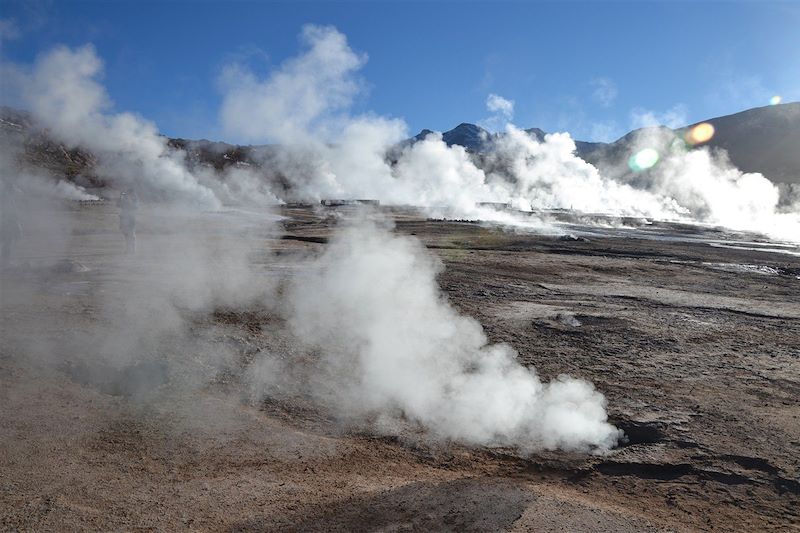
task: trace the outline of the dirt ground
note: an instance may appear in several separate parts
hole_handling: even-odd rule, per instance
[[[211,372],[211,378],[188,392],[175,374],[140,391],[136,385],[150,367],[133,364],[98,375],[81,369],[82,359],[71,350],[69,339],[102,320],[98,307],[152,255],[158,235],[144,226],[139,234],[140,254],[124,260],[113,207],[100,204],[69,208],[70,228],[57,242],[22,243],[16,263],[0,277],[0,526],[8,531],[137,530],[290,531],[326,530],[579,531],[800,531],[800,257],[756,245],[739,246],[728,236],[676,226],[664,231],[682,238],[638,238],[635,231],[620,237],[611,231],[573,240],[512,231],[473,223],[429,220],[409,212],[394,212],[397,233],[416,235],[446,265],[438,283],[456,308],[480,321],[492,342],[507,342],[548,381],[563,372],[592,381],[607,397],[610,419],[627,433],[627,441],[604,456],[550,451],[523,457],[508,449],[479,449],[429,441],[419,435],[380,436],[343,424],[301,398],[256,398],[236,364]],[[188,316],[192,337],[220,343],[242,367],[260,350],[296,352],[280,314],[267,304],[240,309],[222,308]],[[291,276],[324,247],[338,219],[318,210],[284,207],[280,231],[266,230],[259,237],[270,252],[254,258],[265,277]],[[168,340],[156,355],[190,368],[195,355]]]

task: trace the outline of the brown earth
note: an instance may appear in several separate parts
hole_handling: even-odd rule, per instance
[[[471,223],[432,221],[410,214],[396,213],[397,232],[417,235],[447,266],[438,281],[453,305],[482,322],[492,342],[509,342],[547,380],[564,373],[590,380],[607,396],[610,417],[628,435],[628,442],[603,456],[550,451],[523,457],[508,449],[472,449],[450,443],[433,443],[417,432],[383,437],[341,422],[299,396],[263,398],[253,394],[242,370],[260,350],[299,355],[278,310],[270,305],[187,313],[191,338],[217,344],[235,355],[236,364],[209,371],[210,378],[189,390],[175,371],[154,382],[161,360],[189,372],[196,358],[184,341],[165,340],[151,359],[100,373],[103,363],[89,363],[69,348],[72,336],[103,321],[99,302],[113,299],[117,285],[138,274],[138,263],[154,259],[147,246],[159,237],[144,225],[139,235],[141,254],[123,264],[113,208],[98,204],[69,209],[70,233],[59,244],[23,242],[15,266],[2,273],[0,374],[0,522],[4,530],[202,530],[255,531],[291,530],[800,531],[800,265],[800,257],[770,252],[713,247],[703,242],[592,236],[588,242],[512,232]],[[326,244],[337,219],[309,209],[285,209],[284,234],[263,233],[264,248],[275,251],[256,260],[266,275],[290,276]]]

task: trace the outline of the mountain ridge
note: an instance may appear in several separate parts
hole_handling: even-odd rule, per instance
[[[644,137],[655,132],[663,145],[652,147],[666,149],[668,142],[683,138],[697,124],[708,123],[714,126],[715,134],[709,141],[698,145],[725,151],[731,162],[743,172],[759,172],[777,184],[800,184],[800,102],[747,109],[737,113],[708,119],[679,128],[671,129],[664,126],[635,129],[614,141],[606,143],[575,140],[577,155],[613,178],[629,172],[627,160]],[[28,112],[0,106],[0,143],[15,145],[23,163],[42,168],[54,175],[60,175],[83,186],[103,187],[103,178],[91,174],[96,158],[87,150],[65,146],[53,140],[45,128],[39,127]],[[216,141],[164,137],[169,147],[185,151],[189,166],[205,164],[221,171],[231,166],[253,165],[268,170],[268,165],[279,149],[277,145],[239,145]],[[441,133],[442,139],[448,146],[459,145],[480,159],[504,133],[492,133],[475,124],[463,122],[452,129]],[[400,143],[398,149],[418,142],[435,131],[424,129],[418,134]],[[527,128],[526,132],[541,142],[548,133],[538,128]]]
[[[684,139],[687,132],[699,124],[708,123],[714,127],[714,136],[706,142],[696,145],[726,151],[731,162],[743,172],[760,172],[775,183],[800,183],[800,101],[753,108],[728,115],[706,119],[678,128],[659,126],[637,128],[610,142],[599,142],[575,140],[577,155],[588,162],[616,174],[620,173],[638,140],[646,134],[659,130],[664,138]],[[492,133],[477,125],[469,123],[462,123],[452,129],[442,133],[442,139],[449,145],[457,144],[473,152],[479,153],[488,150],[492,140],[504,133]],[[526,132],[535,136],[541,142],[548,133],[538,128],[528,128]],[[424,131],[408,140],[414,142],[420,140],[429,130]]]

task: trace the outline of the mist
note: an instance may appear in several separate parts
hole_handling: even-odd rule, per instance
[[[782,206],[780,187],[759,173],[743,173],[732,164],[724,151],[713,151],[706,147],[690,149],[684,141],[659,129],[642,130],[635,140],[634,153],[651,146],[660,152],[660,159],[652,170],[633,177],[636,181],[636,186],[673,201],[675,206],[675,216],[683,220],[721,226],[737,230],[751,231],[764,234],[775,239],[800,243],[800,211],[795,204]]]
[[[92,45],[77,47],[58,46],[38,56],[31,66],[3,61],[4,89],[31,112],[35,127],[44,129],[50,137],[69,149],[78,148],[89,152],[97,159],[91,171],[117,191],[132,187],[148,200],[182,204],[199,209],[216,210],[224,203],[255,203],[266,205],[278,203],[259,174],[248,168],[231,168],[222,173],[215,172],[213,168],[189,168],[186,152],[167,145],[168,139],[159,133],[156,124],[134,113],[115,111],[113,103],[105,88],[99,81],[103,72],[103,63]],[[19,159],[14,147],[5,146],[9,159]]]
[[[282,142],[286,149],[277,167],[293,185],[292,198],[314,202],[326,197],[379,199],[384,204],[421,206],[436,216],[479,219],[552,231],[548,225],[524,215],[513,216],[477,206],[481,202],[507,203],[522,211],[562,208],[592,213],[642,216],[650,219],[700,223],[758,232],[780,239],[797,240],[799,213],[779,208],[779,189],[760,174],[745,174],[732,167],[723,154],[711,154],[706,148],[690,149],[669,139],[653,138],[665,134],[658,128],[643,129],[631,152],[654,147],[660,151],[659,164],[639,175],[627,168],[608,176],[576,155],[574,142],[568,133],[549,133],[541,142],[513,124],[514,102],[490,93],[486,103],[491,116],[483,123],[504,130],[486,140],[489,149],[480,162],[460,146],[447,146],[436,132],[416,142],[404,143],[409,131],[403,120],[370,114],[354,115],[350,110],[355,100],[363,94],[364,81],[358,74],[368,57],[351,49],[345,36],[332,27],[305,26],[301,34],[302,52],[262,78],[238,64],[226,69],[221,119],[229,133],[243,135],[249,142]],[[655,118],[649,115],[643,118],[649,124]]]
[[[262,206],[277,203],[251,169],[233,168],[220,175],[209,168],[189,168],[185,152],[169,147],[153,123],[130,113],[115,113],[104,87],[98,82],[103,66],[91,45],[74,49],[59,47],[38,57],[30,68],[5,63],[2,68],[31,111],[34,127],[44,129],[61,150],[79,148],[93,155],[92,173],[107,186],[89,192],[66,178],[39,168],[27,156],[25,142],[9,136],[1,145],[3,222],[20,228],[4,264],[3,307],[51,300],[65,307],[53,323],[36,316],[24,316],[3,337],[23,361],[42,368],[67,372],[72,378],[111,393],[149,401],[172,389],[198,390],[235,359],[236,352],[215,340],[210,313],[219,308],[242,308],[267,302],[275,282],[253,263],[255,255],[269,253],[269,241],[278,220]],[[143,200],[136,213],[137,253],[125,255],[116,200],[119,190],[132,189]],[[88,307],[88,321],[79,321],[66,333],[56,334],[60,325],[74,321],[74,305]],[[224,208],[222,204],[259,205],[258,209]],[[112,201],[85,206],[75,201],[100,200]]]
[[[38,191],[18,188],[3,209],[14,209],[22,233],[3,271],[2,304],[4,310],[46,304],[58,309],[47,314],[14,314],[13,327],[4,329],[3,342],[24,363],[47,371],[64,370],[72,379],[108,393],[168,409],[197,393],[225,369],[238,364],[239,350],[221,341],[212,313],[222,309],[263,308],[271,303],[276,279],[264,272],[263,257],[269,257],[269,243],[276,232],[276,218],[268,214],[226,210],[212,215],[177,205],[151,204],[140,207],[137,214],[137,247],[135,255],[126,254],[116,208],[97,203],[88,210],[62,197],[44,196]]]

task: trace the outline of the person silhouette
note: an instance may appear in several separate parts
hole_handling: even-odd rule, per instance
[[[129,187],[125,191],[121,192],[117,205],[120,209],[119,217],[120,219],[120,229],[125,238],[127,255],[136,253],[136,237],[135,233],[136,217],[136,211],[138,208],[139,200],[134,189]]]
[[[17,203],[17,198],[18,192],[14,185],[8,181],[4,181],[2,189],[2,195],[0,198],[0,265],[3,268],[7,267],[10,263],[16,242],[22,238],[22,230]]]

